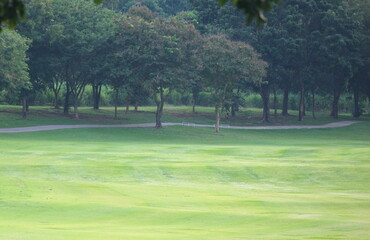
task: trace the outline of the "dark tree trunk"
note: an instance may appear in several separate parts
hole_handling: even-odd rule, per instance
[[[356,118],[360,117],[361,113],[359,103],[359,88],[356,86],[355,85],[353,90],[354,94],[354,108],[353,117],[357,117]]]
[[[54,107],[55,109],[59,109],[60,107],[59,106],[58,99],[59,95],[59,91],[53,90],[54,96]]]
[[[315,91],[312,87],[312,115],[313,119],[316,119],[315,110],[315,103],[316,105],[315,100]]]
[[[54,76],[52,80],[52,89],[54,96],[53,104],[55,109],[59,109],[60,108],[58,100],[59,98],[59,94],[61,89],[63,85],[63,80],[62,82],[59,76]]]
[[[197,100],[196,102],[197,95],[196,97],[197,94],[193,92],[192,96],[193,94],[192,108],[192,112],[194,115],[195,112],[195,108]]]
[[[339,115],[339,105],[340,91],[338,89],[334,89],[333,94],[333,98],[332,107],[331,116],[336,119],[338,119]]]
[[[22,119],[27,119],[27,97],[25,96],[23,96],[22,101]]]
[[[163,90],[164,89],[160,88],[160,99],[156,101],[157,108],[156,111],[156,124],[155,128],[162,128],[161,117],[162,117],[164,102]]]
[[[70,98],[70,94],[71,94],[68,82],[66,85],[66,91],[64,105],[64,115],[68,115],[69,114],[70,102],[69,104]]]
[[[217,105],[215,107],[216,116],[215,123],[215,133],[219,133],[220,127],[220,107],[221,106]]]
[[[134,109],[135,112],[138,112],[138,108],[139,104],[138,102],[135,102]]]
[[[215,106],[215,113],[216,117],[215,122],[215,133],[218,134],[220,130],[220,124],[221,112],[223,105],[224,107],[226,93],[227,91],[228,84],[225,84],[222,93],[221,91],[221,96],[216,93],[219,91],[215,90],[214,96],[218,99],[218,101]]]
[[[118,117],[118,100],[119,90],[117,89],[115,89],[115,97],[114,101],[115,107],[114,115],[114,119],[117,119]]]
[[[273,87],[274,100],[273,105],[274,103],[274,116],[277,117],[277,96],[275,87]]]
[[[99,110],[99,106],[101,97],[102,84],[93,84],[93,109],[98,110]]]
[[[162,128],[161,118],[162,116],[164,103],[163,101],[159,101],[160,102],[157,102],[156,118],[156,126],[154,127],[158,128]]]
[[[236,116],[236,113],[238,109],[237,103],[232,103],[231,108],[231,116],[234,117]]]
[[[197,102],[198,104],[199,94],[199,90],[200,92],[199,88],[193,87],[192,92],[192,112],[193,114],[197,112],[196,111],[195,109]]]
[[[115,108],[114,115],[114,119],[117,119],[118,107],[117,103],[115,103]]]
[[[233,99],[231,106],[231,116],[234,117],[236,116],[236,112],[239,111],[240,97],[240,90],[238,87],[236,95]]]
[[[283,116],[287,116],[288,114],[288,110],[289,94],[289,89],[287,88],[284,89],[283,99],[282,114]]]
[[[305,96],[302,98],[304,99],[303,104],[303,113],[302,111],[303,116],[306,116],[306,109]]]
[[[78,105],[78,96],[74,96],[74,111],[75,119],[77,119],[77,120],[81,118],[79,118]]]
[[[129,104],[126,105],[125,114],[128,114],[129,112],[129,108],[130,108]]]
[[[303,121],[304,117],[304,104],[305,98],[304,100],[305,92],[304,85],[302,81],[301,84],[300,97],[299,112],[299,116],[298,121]]]
[[[26,106],[25,104],[26,108],[26,112],[29,113],[29,100],[30,99],[26,98],[26,104],[25,102]]]
[[[269,100],[270,96],[269,85],[267,84],[263,84],[261,88],[261,95],[263,102],[263,111],[262,122],[268,122],[271,120],[269,119],[270,113]]]

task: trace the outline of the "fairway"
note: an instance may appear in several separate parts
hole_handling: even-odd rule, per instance
[[[173,126],[158,130],[150,128],[99,128],[71,129],[26,133],[0,134],[0,240],[123,239],[144,240],[148,239],[189,240],[278,239],[370,239],[370,227],[370,125],[368,121],[351,126],[334,129],[272,130],[241,130],[223,129],[220,135],[215,135],[211,129]]]
[[[370,0],[110,0],[0,0],[0,240],[370,240]]]

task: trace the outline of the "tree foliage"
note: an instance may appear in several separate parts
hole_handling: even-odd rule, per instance
[[[16,32],[8,30],[4,30],[0,36],[0,91],[5,89],[13,91],[24,89],[30,88],[27,60],[26,51],[28,50],[30,42],[29,39],[23,37]]]
[[[266,63],[260,59],[259,55],[254,51],[252,47],[241,42],[235,42],[228,40],[224,35],[207,36],[202,54],[203,58],[203,65],[202,76],[205,82],[205,86],[211,89],[215,100],[216,121],[215,128],[215,132],[218,134],[219,130],[220,112],[227,98],[230,98],[230,92],[231,92],[240,85],[245,85],[248,83],[261,84],[266,73]]]

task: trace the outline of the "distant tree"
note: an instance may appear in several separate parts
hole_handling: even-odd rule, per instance
[[[0,32],[2,24],[6,24],[10,27],[15,27],[20,19],[26,19],[26,14],[24,1],[20,0],[0,0]],[[273,3],[278,3],[280,0],[236,0],[232,2],[248,16],[248,22],[252,22],[255,18],[260,23],[264,23],[266,20],[262,12],[267,12],[271,10]],[[174,15],[178,12],[190,9],[190,4],[188,0],[140,0],[138,4],[144,4],[152,10],[156,11],[163,12],[169,15]],[[117,1],[119,0],[106,0],[105,5],[111,9],[118,8],[122,9],[129,8],[137,3],[137,1],[129,0]],[[229,0],[217,0],[222,6]],[[100,3],[105,0],[92,0],[96,3]]]
[[[162,127],[161,119],[163,112],[163,106],[168,96],[173,90],[178,89],[185,88],[189,79],[187,78],[190,67],[195,61],[193,59],[197,48],[195,44],[200,36],[193,25],[176,17],[172,18],[166,18],[158,17],[146,7],[134,7],[129,10],[127,19],[123,21],[123,28],[127,30],[126,34],[122,34],[120,38],[122,43],[126,48],[122,52],[130,62],[131,70],[131,78],[142,83],[146,90],[153,96],[157,106],[156,115],[156,128]]]
[[[356,63],[360,53],[359,52],[357,47],[357,33],[360,26],[353,8],[351,6],[352,2],[343,0],[333,3],[329,3],[328,8],[322,18],[322,28],[321,33],[322,35],[324,48],[322,48],[322,52],[325,65],[325,71],[330,74],[326,84],[333,97],[331,115],[334,118],[338,118],[340,96],[346,89],[350,80],[353,76],[356,69]]]
[[[0,36],[0,91],[5,89],[9,92],[22,95],[23,114],[23,118],[26,118],[27,92],[31,87],[31,85],[29,81],[29,77],[26,52],[29,48],[30,40],[21,36],[15,31],[4,30]]]
[[[29,85],[29,78],[27,60],[26,52],[29,48],[30,40],[23,37],[14,31],[4,30],[0,37],[0,89],[2,90],[6,88],[9,89],[18,89],[26,87]]]
[[[98,52],[98,48],[105,44],[107,39],[114,34],[114,13],[107,9],[82,0],[71,1],[63,0],[31,0],[29,3],[29,21],[20,26],[20,31],[33,40],[33,44],[30,50],[30,56],[31,76],[42,80],[53,90],[55,97],[55,105],[57,108],[57,101],[59,92],[64,82],[67,86],[67,97],[72,96],[74,103],[75,118],[79,119],[78,108],[78,102],[87,84],[97,79],[96,66],[101,60],[97,57]]]
[[[213,93],[215,105],[215,123],[215,132],[219,133],[221,110],[229,94],[236,86],[241,81],[248,82],[252,82],[256,84],[261,84],[266,72],[266,63],[260,59],[259,55],[254,51],[252,47],[241,42],[235,42],[228,40],[224,35],[216,35],[207,37],[202,55],[203,57],[203,70],[202,74],[205,84]]]
[[[353,115],[355,117],[361,116],[363,110],[361,108],[360,104],[360,100],[367,96],[370,100],[370,40],[370,0],[366,0],[364,1],[358,1],[354,8],[360,24],[358,28],[352,29],[357,31],[353,34],[355,34],[357,42],[355,49],[358,53],[356,60],[353,64],[353,76],[350,80],[349,85],[353,93],[354,104]]]

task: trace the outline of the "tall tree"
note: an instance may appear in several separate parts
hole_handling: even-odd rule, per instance
[[[10,92],[17,94],[21,93],[23,109],[23,118],[26,118],[27,91],[32,87],[29,81],[29,77],[26,52],[29,48],[30,40],[21,36],[15,31],[4,30],[0,36],[0,90],[6,89]]]
[[[111,11],[100,6],[96,6],[92,3],[81,0],[72,1],[62,0],[31,0],[28,5],[30,12],[30,20],[19,29],[35,41],[30,50],[31,60],[31,72],[36,72],[32,76],[43,79],[54,90],[56,100],[61,86],[61,81],[66,82],[70,91],[67,92],[73,96],[74,106],[75,118],[79,119],[78,108],[78,101],[84,91],[85,85],[92,81],[94,71],[92,68],[96,54],[96,50],[101,46],[105,44],[107,39],[114,34],[114,13]]]
[[[172,18],[163,18],[157,16],[147,8],[143,7],[134,7],[128,12],[127,27],[130,31],[122,38],[127,44],[125,54],[131,62],[133,78],[142,82],[145,87],[153,96],[157,106],[156,115],[156,128],[162,127],[161,118],[162,117],[164,104],[168,95],[172,90],[184,87],[189,79],[187,79],[186,69],[189,69],[189,65],[195,62],[194,58],[197,48],[195,44],[200,36],[193,25],[176,17]]]
[[[363,1],[358,1],[355,7],[355,12],[360,24],[356,30],[356,27],[354,35],[356,36],[357,43],[354,47],[358,54],[357,60],[353,62],[353,70],[354,74],[349,83],[350,87],[353,92],[354,105],[353,114],[354,117],[359,117],[362,113],[363,110],[361,109],[360,102],[361,98],[366,96],[370,99],[370,37],[370,0]]]
[[[203,52],[202,54],[204,67],[202,75],[205,82],[205,86],[209,88],[213,93],[215,105],[215,132],[219,133],[221,110],[229,94],[236,86],[240,81],[247,82],[252,82],[256,84],[261,84],[265,75],[266,63],[260,59],[259,55],[254,51],[252,47],[241,42],[235,42],[228,40],[224,35],[216,35],[207,37]]]

